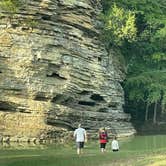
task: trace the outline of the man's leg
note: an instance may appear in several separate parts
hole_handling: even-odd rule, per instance
[[[76,142],[77,149],[77,153],[79,156],[80,152],[80,142]]]
[[[77,154],[80,155],[81,151],[81,150],[78,146],[77,150]]]
[[[80,153],[83,154],[84,142],[81,142],[80,145]]]

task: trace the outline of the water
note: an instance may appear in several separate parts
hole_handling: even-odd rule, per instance
[[[121,149],[129,151],[141,151],[139,152],[146,151],[150,151],[152,152],[158,150],[166,149],[166,135],[149,135],[147,136],[137,136],[133,138],[120,141],[121,145]]]
[[[100,154],[99,148],[98,141],[95,141],[87,143],[84,150],[85,153],[81,159],[76,155],[76,151],[74,143],[66,145],[57,145],[53,144],[47,145],[35,145],[29,144],[25,145],[23,144],[16,145],[10,144],[12,145],[6,144],[0,145],[0,166],[84,166],[83,162],[87,166],[94,166],[94,165],[98,166],[102,162],[107,160],[111,160],[115,158],[124,158],[130,156],[134,154],[136,155],[141,154],[148,154],[152,152],[164,152],[166,149],[166,135],[152,135],[150,136],[137,136],[132,138],[122,139],[118,139],[120,146],[120,151],[115,154],[112,152],[110,147],[111,141],[107,144],[107,153],[105,158]],[[79,163],[81,160],[81,164]]]

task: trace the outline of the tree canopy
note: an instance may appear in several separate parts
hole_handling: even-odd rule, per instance
[[[135,111],[139,113],[140,109],[136,106],[141,103],[144,110],[142,116],[146,115],[147,111],[154,115],[153,118],[153,122],[156,123],[159,116],[165,111],[166,103],[166,1],[164,0],[125,0],[103,0],[103,12],[106,18],[104,18],[105,23],[105,27],[104,31],[109,34],[106,39],[106,41],[112,44],[109,44],[110,49],[114,49],[113,45],[117,45],[119,49],[125,58],[126,61],[127,75],[124,86],[126,98],[126,103],[131,103],[137,107],[134,107]],[[131,107],[127,107],[129,112],[133,111]],[[149,106],[151,108],[148,110]],[[137,116],[137,121],[139,118]]]

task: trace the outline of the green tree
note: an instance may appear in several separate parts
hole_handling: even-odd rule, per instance
[[[110,49],[114,49],[113,45],[118,45],[121,52],[124,56],[126,61],[127,75],[125,83],[125,91],[127,102],[125,103],[133,103],[137,105],[142,103],[141,107],[144,107],[144,118],[147,122],[148,118],[148,113],[153,113],[153,123],[156,123],[159,116],[162,111],[163,113],[165,109],[166,97],[166,55],[166,9],[165,11],[166,1],[164,0],[133,0],[103,0],[103,6],[104,10],[103,12],[107,19],[105,26],[108,34],[106,39],[109,43],[114,42],[114,44],[110,45]],[[126,15],[128,19],[130,15],[125,12],[132,14],[132,18],[129,25],[130,29],[125,31],[130,33],[127,36],[122,29],[126,23],[124,23],[127,19],[123,16]],[[138,112],[141,110],[137,107],[136,110]],[[128,106],[128,112],[132,111]]]
[[[16,14],[18,13],[20,9],[23,5],[24,4],[24,0],[20,1],[22,0],[1,0],[0,3],[0,7],[1,15],[5,15],[7,18],[7,24],[11,24],[13,19],[16,18]]]
[[[127,40],[127,41],[131,42],[131,41],[135,40],[137,29],[136,31],[135,20],[135,16],[133,12],[124,10],[123,8],[117,7],[117,6],[115,3],[105,14],[103,17],[103,19],[105,23],[104,34],[104,38],[107,37],[107,40],[105,39],[108,44],[117,45],[121,45],[123,41]]]
[[[148,114],[148,109],[150,105],[153,105],[154,106],[153,123],[156,123],[157,113],[157,105],[160,105],[160,109],[161,107],[163,113],[166,101],[165,94],[166,96],[166,84],[165,86],[166,78],[166,71],[160,71],[162,70],[157,71],[155,70],[153,71],[154,70],[147,72],[143,72],[138,75],[134,76],[130,76],[130,78],[128,78],[125,85],[125,89],[129,97],[129,100],[134,101],[140,101],[146,105],[145,118],[146,122],[148,119],[147,120]]]
[[[16,0],[1,0],[0,5],[0,9],[4,12],[5,12],[9,14],[14,14],[19,11],[20,3],[22,1]]]
[[[34,16],[29,16],[29,15],[23,20],[19,20],[19,16],[18,14],[21,8],[26,8],[26,0],[1,0],[0,3],[0,7],[1,15],[4,15],[7,19],[7,26],[13,26],[11,25],[17,21],[17,24],[22,26],[22,29],[27,29],[29,30],[30,28],[32,32],[33,28],[37,27],[38,23],[38,21],[34,20]]]

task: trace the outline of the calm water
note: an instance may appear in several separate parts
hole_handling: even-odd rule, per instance
[[[125,151],[125,150],[130,151],[151,151],[162,150],[166,149],[166,135],[151,135],[147,136],[137,136],[131,139],[121,140],[119,141],[121,145],[121,149]]]
[[[0,145],[0,166],[76,166],[73,164],[69,164],[71,158],[74,162],[77,157],[75,147],[75,143],[68,145],[46,145],[20,144],[10,145],[6,144]],[[131,138],[119,140],[120,147],[120,151],[115,155],[121,155],[123,156],[127,154],[140,153],[144,153],[155,152],[160,151],[161,152],[166,150],[166,135],[158,135],[154,136],[150,135],[152,136],[138,136]],[[85,152],[85,163],[87,159],[86,157],[88,156],[90,161],[90,156],[99,156],[96,158],[100,158],[101,155],[99,151],[99,146],[97,141],[94,141],[90,143],[87,143],[84,150]],[[107,145],[107,152],[108,156],[116,157],[111,150],[110,146],[111,140]],[[93,159],[92,163],[95,160]]]

